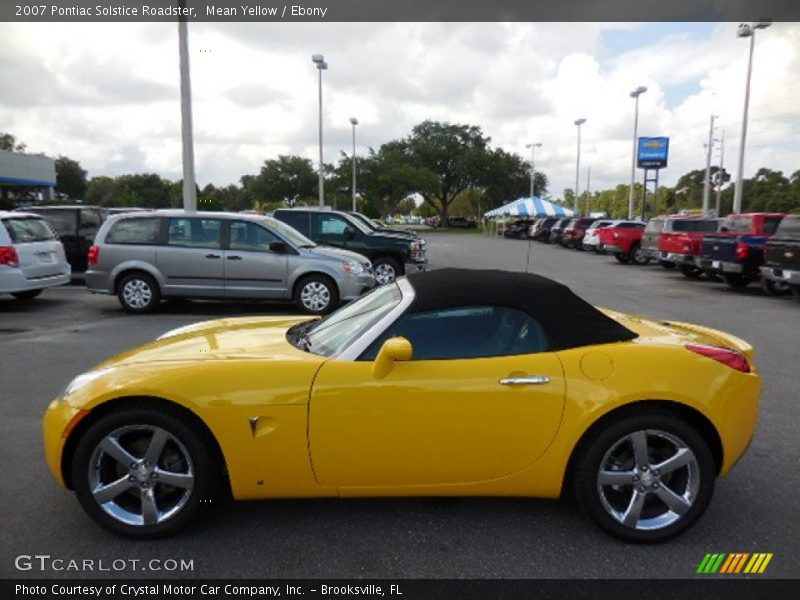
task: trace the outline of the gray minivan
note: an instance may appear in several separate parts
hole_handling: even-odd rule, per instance
[[[129,213],[111,217],[102,225],[88,254],[87,289],[93,293],[116,294],[124,309],[134,314],[153,311],[164,297],[184,297],[218,299],[247,299],[294,300],[300,310],[313,314],[324,314],[337,308],[340,302],[354,299],[376,285],[370,261],[357,253],[318,245],[281,221],[266,216],[220,212],[187,212],[183,210],[165,210],[146,213]]]

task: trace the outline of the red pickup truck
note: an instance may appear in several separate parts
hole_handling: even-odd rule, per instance
[[[614,225],[598,230],[598,242],[606,252],[612,253],[617,261],[624,264],[646,264],[650,260],[641,250],[641,241],[646,224],[641,221],[620,221]]]
[[[679,216],[666,219],[659,238],[659,260],[676,264],[684,276],[695,279],[704,273],[701,262],[703,235],[719,231],[722,219],[699,216]]]

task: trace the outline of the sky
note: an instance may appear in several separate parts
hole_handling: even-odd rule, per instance
[[[634,108],[629,92],[642,84],[649,90],[641,96],[639,136],[670,136],[670,165],[660,173],[662,184],[671,185],[690,169],[704,168],[710,115],[718,115],[715,139],[724,138],[724,166],[735,173],[741,135],[748,40],[736,37],[737,23],[195,23],[189,25],[197,183],[235,184],[243,174],[256,174],[264,160],[283,154],[299,154],[316,162],[318,154],[318,79],[310,54],[323,53],[330,68],[323,73],[325,161],[334,163],[343,151],[351,153],[351,116],[357,117],[357,154],[408,134],[424,118],[480,126],[493,145],[530,159],[527,142],[543,143],[536,151],[536,170],[548,174],[553,199],[575,185],[577,141],[575,119],[586,118],[582,131],[580,190],[585,190],[591,168],[590,189],[604,189],[630,180]],[[33,152],[73,157],[93,176],[153,171],[168,179],[181,179],[180,99],[176,24],[168,23],[0,23],[0,130],[12,133]],[[800,167],[800,23],[777,23],[757,33],[753,73],[745,177],[764,166],[790,174]],[[713,161],[718,164],[720,143],[716,143]]]

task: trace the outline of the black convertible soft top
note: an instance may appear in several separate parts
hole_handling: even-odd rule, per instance
[[[625,341],[636,338],[637,334],[626,328],[574,294],[567,286],[545,277],[533,274],[495,270],[480,270],[449,268],[409,274],[408,279],[415,291],[415,298],[407,312],[424,312],[460,306],[494,305],[515,308],[527,313],[540,324],[548,338],[550,350],[562,350],[583,346]]]

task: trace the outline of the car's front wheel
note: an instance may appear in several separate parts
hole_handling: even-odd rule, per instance
[[[403,269],[401,264],[396,259],[389,257],[381,257],[374,261],[373,266],[376,280],[379,285],[382,285],[393,282],[396,278],[403,275]]]
[[[77,497],[89,516],[104,527],[118,534],[140,538],[148,538],[171,534],[186,525],[199,510],[203,502],[209,502],[215,495],[221,467],[209,441],[198,428],[181,416],[170,411],[137,407],[124,409],[107,414],[89,427],[78,442],[71,467],[72,480]]]
[[[19,292],[12,293],[13,297],[20,300],[31,300],[39,296],[43,291],[42,289],[38,289],[34,290],[30,290]]]
[[[139,314],[151,312],[159,305],[161,296],[160,290],[157,282],[153,277],[145,273],[136,272],[128,274],[121,279],[118,285],[117,295],[120,303],[125,310],[130,313]]]
[[[660,542],[677,535],[692,525],[705,510],[713,493],[716,474],[715,462],[708,445],[691,425],[665,411],[652,410],[620,418],[596,433],[584,443],[576,463],[573,484],[579,502],[584,510],[601,528],[618,538],[633,542]]]
[[[299,309],[309,314],[318,315],[326,314],[334,310],[339,305],[339,293],[335,282],[325,275],[318,274],[314,274],[305,277],[299,281],[295,288],[295,302]]]

